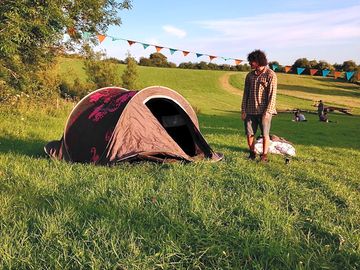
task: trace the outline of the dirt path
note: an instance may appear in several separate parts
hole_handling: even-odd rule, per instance
[[[221,76],[219,80],[220,84],[220,85],[222,88],[230,93],[241,96],[243,91],[233,86],[229,83],[229,79],[231,75],[236,74],[238,73],[234,72],[228,72]]]

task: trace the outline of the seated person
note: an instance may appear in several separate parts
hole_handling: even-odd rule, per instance
[[[323,122],[329,122],[326,110],[322,115],[319,116],[319,120]]]
[[[298,122],[307,121],[304,115],[304,114],[301,113],[300,110],[296,110],[298,111],[295,111],[294,116],[294,120],[292,121]]]

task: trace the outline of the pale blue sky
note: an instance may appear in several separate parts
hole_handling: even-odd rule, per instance
[[[292,65],[297,58],[305,57],[311,60],[324,60],[331,63],[342,63],[347,60],[353,60],[360,66],[360,0],[310,0],[293,1],[289,0],[255,0],[251,1],[233,0],[213,1],[197,0],[167,1],[133,0],[133,9],[121,11],[120,16],[123,22],[120,27],[111,27],[106,35],[188,51],[246,60],[248,53],[255,49],[261,49],[265,51],[270,61],[278,61],[283,65]],[[141,44],[135,44],[130,47],[125,41],[113,41],[108,37],[97,49],[105,49],[108,55],[123,59],[128,51],[137,59],[142,56],[147,57],[156,50],[153,46],[144,50]],[[196,62],[210,60],[205,56],[198,58],[192,53],[185,57],[180,51],[171,55],[168,49],[164,49],[160,52],[167,56],[169,61],[177,63],[191,61]],[[214,59],[213,62],[219,64],[226,63],[233,64],[233,60],[226,62],[222,59]]]

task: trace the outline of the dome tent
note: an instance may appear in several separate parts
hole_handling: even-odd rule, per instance
[[[45,152],[52,158],[73,162],[90,163],[102,165],[111,165],[123,161],[146,160],[162,162],[179,161],[193,161],[206,158],[215,161],[221,160],[223,155],[213,151],[200,132],[197,116],[192,108],[185,98],[169,88],[158,86],[152,86],[139,91],[129,91],[123,88],[109,87],[99,89],[87,95],[74,107],[67,120],[62,138],[58,141],[49,142],[44,148]]]

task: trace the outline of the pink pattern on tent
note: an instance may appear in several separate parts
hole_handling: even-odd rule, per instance
[[[90,150],[92,156],[91,157],[91,162],[96,163],[98,161],[99,157],[99,155],[97,155],[97,152],[96,147],[92,147]]]
[[[95,108],[92,113],[88,116],[88,119],[93,120],[91,121],[97,122],[103,118],[106,114],[111,113],[117,110],[122,103],[123,103],[133,96],[136,92],[132,91],[125,94],[119,95],[121,96],[115,99],[114,99],[108,96],[104,99],[102,104],[96,107]],[[97,96],[96,99],[97,101],[102,97],[104,97],[104,95],[100,96]],[[93,95],[97,94],[101,95],[101,93],[97,93]]]
[[[113,129],[110,129],[106,132],[105,137],[105,142],[106,142],[110,141],[113,131]]]

